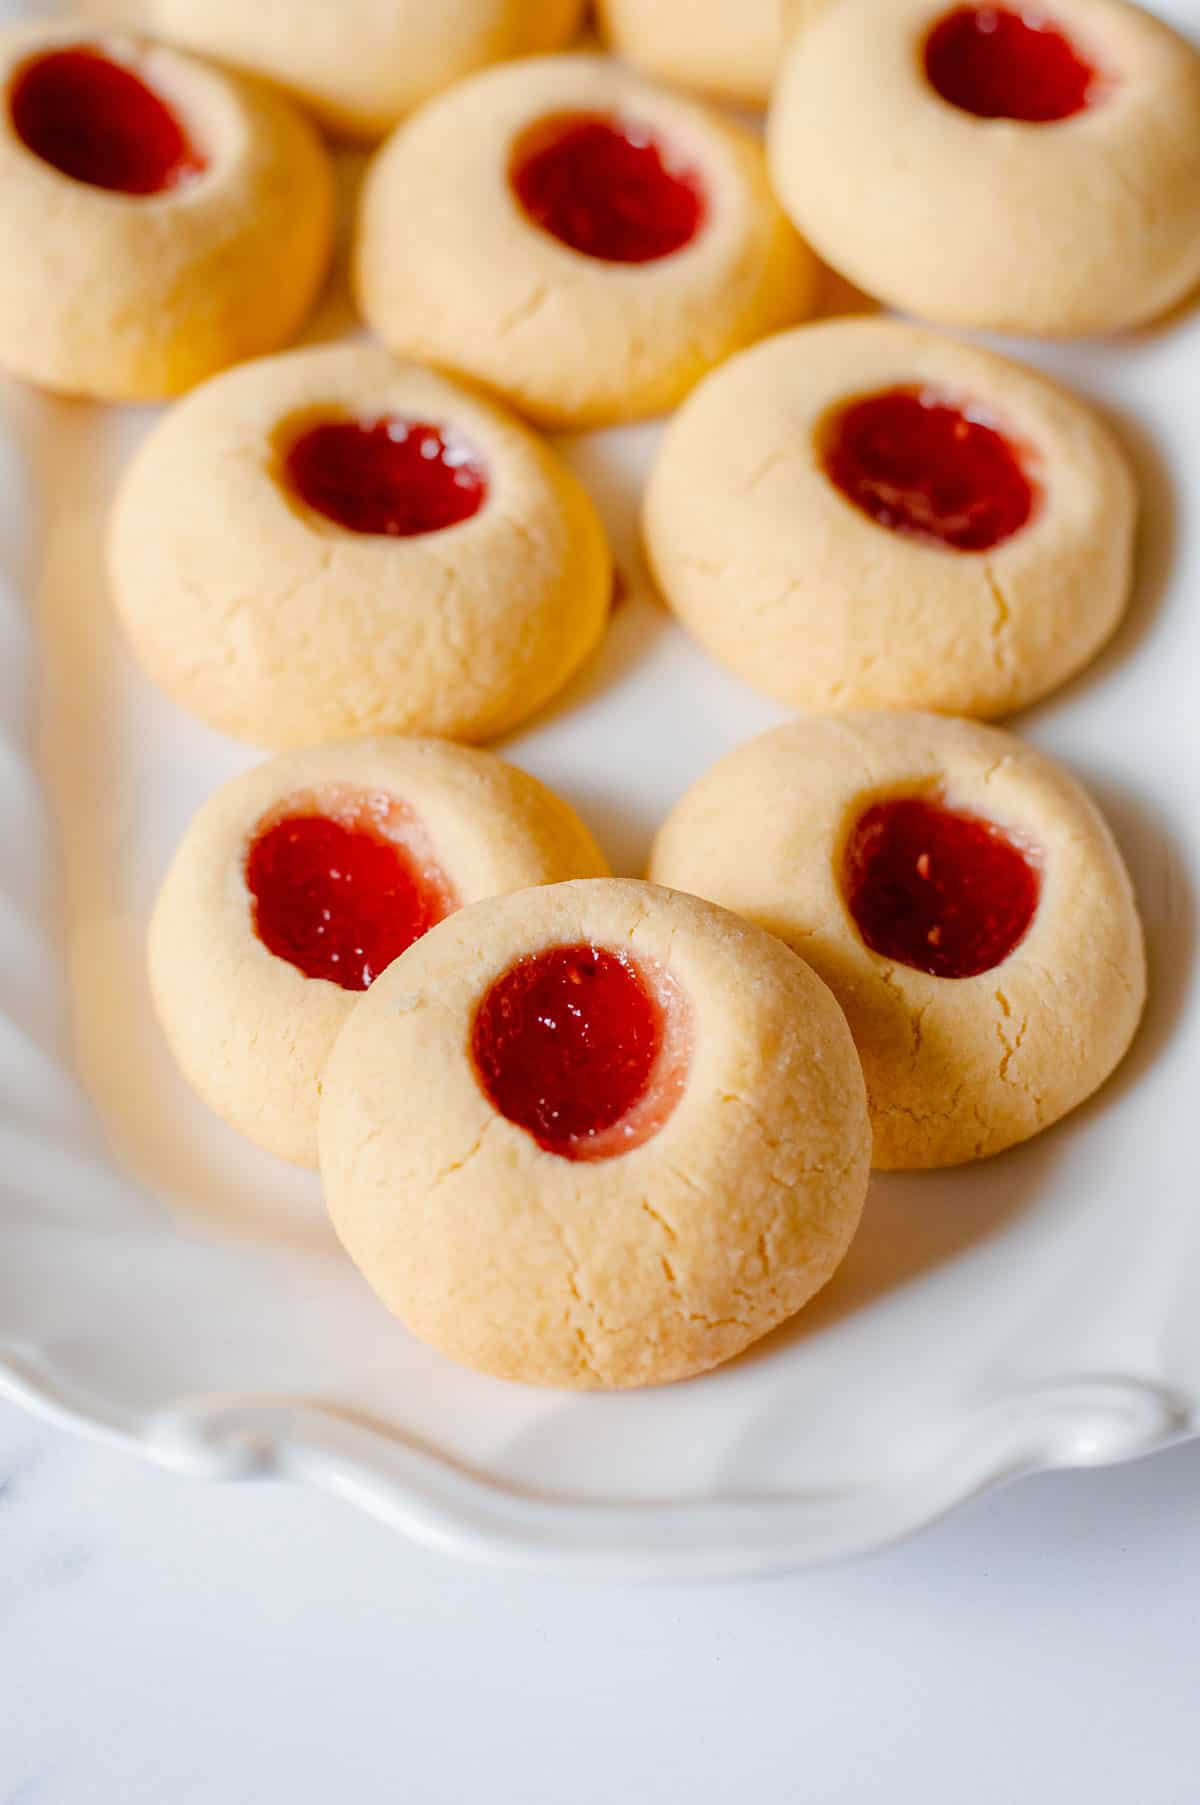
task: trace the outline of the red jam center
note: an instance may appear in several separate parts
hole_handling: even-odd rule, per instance
[[[457,905],[446,881],[405,844],[383,831],[391,816],[407,817],[386,799],[365,798],[338,818],[318,813],[286,814],[260,830],[250,846],[245,863],[245,880],[254,900],[252,922],[265,948],[311,978],[323,978],[351,991],[365,991],[386,967]]]
[[[919,798],[903,798],[874,804],[864,812],[853,829],[844,855],[843,887],[849,909],[867,946],[881,956],[941,978],[970,978],[992,969],[1008,957],[1026,935],[1038,906],[1041,876],[1036,865],[998,826],[986,819]]]
[[[10,113],[16,133],[30,151],[68,177],[99,188],[136,196],[150,196],[170,190],[202,172],[207,164],[168,105],[129,68],[91,49],[79,47],[53,51],[27,64],[17,75],[10,92]]]
[[[558,947],[520,960],[492,985],[477,1009],[472,1032],[472,1056],[483,1090],[500,1114],[528,1132],[544,1150],[575,1161],[595,1160],[628,1151],[649,1139],[670,1113],[682,1087],[682,1069],[668,1058],[666,1010],[642,970],[627,956],[585,944]]]
[[[528,130],[518,147],[509,176],[525,213],[544,230],[583,255],[615,263],[642,264],[670,256],[690,243],[703,225],[707,206],[698,173],[674,161],[648,130],[638,125],[595,115],[577,114],[547,118]]]
[[[967,6],[951,10],[932,28],[925,45],[925,71],[930,84],[941,97],[956,108],[982,118],[1001,118],[1030,123],[1049,123],[1069,118],[1085,110],[1094,97],[1099,75],[1061,30],[1035,10],[1013,11],[999,6]]]
[[[290,487],[307,505],[341,527],[360,534],[409,537],[436,532],[462,523],[477,514],[487,497],[488,485],[482,461],[460,440],[429,423],[388,417],[369,422],[327,421],[310,428],[291,444],[285,458],[285,474]]]
[[[827,429],[822,449],[825,473],[847,499],[881,525],[907,536],[959,551],[987,551],[1012,536],[1030,520],[1038,494],[1016,448],[998,430],[925,390],[897,388],[848,403],[834,416]]]

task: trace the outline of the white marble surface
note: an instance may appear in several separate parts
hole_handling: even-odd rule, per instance
[[[1195,1655],[1200,1618],[1200,1443],[1125,1468],[1032,1480],[980,1502],[901,1548],[840,1569],[738,1586],[633,1588],[531,1580],[463,1567],[416,1551],[336,1504],[278,1486],[210,1487],[162,1475],[115,1453],[70,1440],[0,1407],[0,1805],[212,1805],[212,1801],[434,1805],[724,1805],[909,1805],[1195,1805]]]

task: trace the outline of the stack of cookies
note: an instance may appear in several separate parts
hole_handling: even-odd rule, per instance
[[[802,1308],[835,1272],[856,1234],[872,1168],[923,1169],[991,1157],[1051,1126],[1102,1086],[1133,1040],[1147,987],[1142,928],[1123,859],[1098,809],[1064,768],[992,723],[1049,695],[1097,655],[1131,595],[1138,494],[1122,443],[1089,405],[1031,369],[936,328],[1115,333],[1164,315],[1200,283],[1200,54],[1126,0],[1057,0],[1045,15],[943,0],[603,0],[599,23],[617,55],[576,48],[581,0],[361,0],[333,9],[294,0],[144,0],[130,29],[43,22],[0,39],[0,366],[43,387],[111,402],[181,398],[152,428],[124,474],[110,524],[115,610],[146,676],[208,725],[275,753],[200,809],[167,873],[149,931],[149,979],[166,1040],[194,1090],[249,1140],[322,1174],[333,1225],[370,1284],[412,1330],[460,1361],[523,1382],[604,1389],[688,1378],[732,1357]],[[713,658],[795,714],[703,775],[659,828],[646,880],[613,877],[586,823],[555,793],[487,748],[559,696],[607,630],[615,568],[594,501],[539,429],[596,430],[670,413],[642,502],[646,556],[666,604]],[[332,137],[372,144],[350,250],[355,297],[371,338],[288,352],[320,293],[335,241]],[[817,259],[907,317],[811,318],[825,275]],[[770,104],[766,135],[729,113]]]

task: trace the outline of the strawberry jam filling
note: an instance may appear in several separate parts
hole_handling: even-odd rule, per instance
[[[519,960],[490,987],[475,1012],[471,1041],[475,1069],[485,1094],[502,1115],[528,1133],[542,1149],[573,1161],[592,1161],[626,1152],[647,1142],[671,1114],[684,1085],[687,1059],[680,1019],[687,1007],[668,974],[625,955],[586,944],[561,946]]]
[[[365,535],[413,537],[453,527],[472,518],[484,504],[489,488],[482,460],[457,437],[432,424],[390,416],[368,422],[327,420],[305,430],[291,445],[284,457],[285,478],[292,491],[309,507],[346,530]]]
[[[1066,34],[1035,9],[1016,10],[990,5],[965,5],[948,12],[932,29],[925,43],[925,73],[930,84],[942,99],[960,110],[982,118],[999,118],[1029,123],[1055,123],[1083,112],[1094,100],[1101,81],[1097,70],[1084,58]]]
[[[687,246],[701,230],[707,212],[704,190],[697,172],[674,160],[659,141],[643,126],[601,115],[573,114],[547,117],[529,129],[518,144],[510,171],[510,183],[528,218],[576,252],[611,263],[642,264],[670,256]]]
[[[48,52],[23,66],[10,89],[10,114],[17,136],[34,155],[72,179],[98,188],[134,196],[150,196],[169,191],[203,172],[207,160],[191,142],[181,122],[166,102],[128,67],[91,48],[75,47]]]
[[[927,390],[900,387],[849,402],[832,417],[824,433],[821,449],[825,474],[848,500],[880,525],[906,536],[953,550],[979,552],[994,548],[1026,525],[1035,511],[1039,493],[1016,446],[993,426]]]
[[[943,979],[974,977],[1001,964],[1023,940],[1037,911],[1041,881],[1038,863],[997,825],[980,816],[953,810],[938,802],[912,797],[884,801],[868,807],[855,824],[843,857],[842,886],[849,910],[867,947],[883,957]]]
[[[446,876],[424,855],[411,812],[390,798],[364,795],[314,795],[296,800],[261,824],[246,854],[245,881],[253,899],[252,918],[256,935],[269,952],[293,965],[307,977],[325,979],[349,991],[363,991],[409,946],[458,906]]]

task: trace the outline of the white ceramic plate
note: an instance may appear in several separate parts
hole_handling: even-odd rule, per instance
[[[278,1474],[339,1494],[416,1538],[463,1555],[589,1574],[732,1575],[851,1554],[912,1530],[991,1482],[1041,1468],[1113,1461],[1154,1449],[1200,1425],[1200,1189],[1190,1127],[1200,1094],[1200,1009],[1194,961],[1195,899],[1200,881],[1200,470],[1200,311],[1122,343],[1012,348],[1069,380],[1109,411],[1138,463],[1146,502],[1140,581],[1130,620],[1095,669],[1017,725],[1085,777],[1107,810],[1134,871],[1154,966],[1151,1008],[1130,1060],[1098,1100],[1036,1143],[973,1170],[876,1180],[861,1235],[836,1282],[800,1319],[727,1368],[698,1382],[638,1395],[579,1397],[525,1390],[458,1371],[389,1319],[335,1246],[313,1182],[253,1152],[211,1119],[176,1077],[152,1022],[141,958],[146,911],[170,851],[199,801],[256,755],[203,730],[153,694],[133,672],[107,612],[101,541],[114,474],[148,419],[0,388],[0,1389],[46,1415],[184,1471],[219,1477]],[[693,649],[648,592],[635,547],[634,499],[655,432],[650,428],[580,439],[567,449],[605,510],[630,590],[601,653],[558,705],[504,749],[571,797],[598,831],[619,871],[638,872],[657,820],[696,775],[726,749],[781,717]],[[1200,0],[1177,0],[1163,12],[1200,33]],[[317,331],[339,329],[335,299]]]

